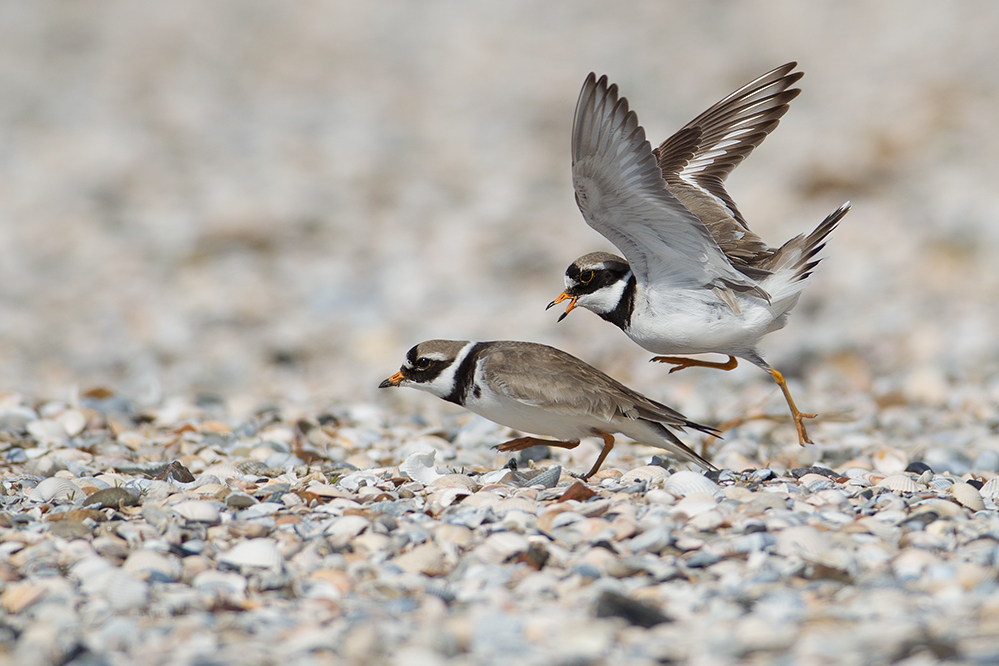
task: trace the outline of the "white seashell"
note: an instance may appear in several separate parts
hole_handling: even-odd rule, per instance
[[[829,539],[815,528],[807,525],[800,525],[781,530],[775,534],[777,543],[776,548],[777,553],[786,556],[796,556],[813,561],[821,557],[829,548]]]
[[[531,473],[510,472],[506,478],[506,482],[514,486],[519,487],[526,488],[534,486],[539,486],[544,489],[553,488],[558,482],[561,477],[562,470],[561,466],[556,465],[546,469]]]
[[[961,481],[956,481],[951,487],[948,492],[962,505],[974,511],[979,511],[984,509],[984,503],[981,495],[977,489],[969,484]]]
[[[666,478],[669,474],[665,469],[657,465],[648,465],[635,468],[627,472],[620,478],[620,482],[630,484],[645,481],[650,484]]]
[[[891,474],[903,472],[909,463],[907,455],[903,451],[893,448],[885,447],[880,449],[872,456],[872,461],[875,469],[886,474]]]
[[[62,444],[66,442],[68,438],[68,434],[62,424],[55,420],[51,419],[38,419],[27,424],[26,428],[29,434],[42,444]]]
[[[471,477],[460,474],[447,474],[440,477],[427,486],[427,489],[432,492],[446,488],[459,488],[467,490],[469,495],[480,487]]]
[[[244,475],[239,471],[235,465],[225,462],[218,462],[207,467],[202,473],[204,475],[214,475],[218,480],[223,480],[234,478],[239,478]]]
[[[265,538],[258,538],[240,542],[228,551],[218,556],[218,562],[235,567],[249,567],[279,570],[283,565],[284,559],[277,545],[273,540]]]
[[[225,572],[209,569],[199,573],[192,579],[192,586],[201,593],[208,595],[212,598],[216,598],[238,603],[244,600],[248,581],[242,576],[232,572]]]
[[[222,491],[227,489],[226,487],[218,483],[206,483],[199,486],[195,486],[188,489],[188,493],[197,496],[203,496],[205,497],[218,495]]]
[[[919,489],[918,485],[912,478],[905,474],[892,474],[882,479],[877,485],[885,487],[893,491],[900,492],[917,492]]]
[[[443,488],[431,493],[428,497],[428,503],[442,508],[450,506],[473,494],[469,488],[462,486],[450,487]]]
[[[983,485],[983,486],[979,491],[981,497],[991,499],[994,501],[999,499],[999,476],[998,476],[991,479]]]
[[[955,483],[953,478],[940,475],[935,475],[929,483],[930,488],[937,492],[946,492]]]
[[[180,578],[182,568],[181,564],[177,559],[146,548],[141,548],[131,552],[122,565],[122,569],[137,579],[146,581],[161,582],[174,582]]]
[[[80,434],[86,426],[88,420],[86,415],[81,411],[77,409],[68,409],[57,416],[56,419],[69,437],[74,437]]]
[[[528,498],[520,496],[517,496],[504,499],[493,506],[493,511],[500,516],[511,511],[521,511],[529,514],[536,515],[538,508],[538,503]]]
[[[199,522],[211,524],[219,523],[221,514],[219,508],[214,502],[197,500],[186,500],[178,503],[172,506],[173,511],[186,520],[193,522]]]
[[[705,494],[713,496],[720,492],[721,488],[711,480],[696,472],[683,470],[673,473],[665,482],[663,488],[677,497],[686,497],[696,494]]]
[[[381,480],[378,476],[366,471],[357,471],[346,475],[339,479],[336,485],[352,492],[363,486],[377,486]]]
[[[329,539],[331,547],[338,548],[345,546],[355,537],[370,526],[370,521],[362,516],[356,515],[347,515],[335,518],[324,531]]]
[[[499,532],[491,535],[472,552],[472,556],[487,564],[501,564],[515,554],[528,551],[530,543],[527,537],[513,532]]]
[[[482,508],[489,506],[494,506],[503,500],[502,496],[496,493],[486,490],[481,490],[468,496],[462,504]]]
[[[149,599],[149,586],[146,582],[139,580],[119,569],[115,569],[107,576],[102,589],[104,598],[108,601],[112,609],[121,610],[135,609],[145,606]]]
[[[448,574],[449,568],[446,564],[444,552],[438,544],[432,541],[427,541],[415,547],[410,551],[397,556],[393,559],[393,563],[405,572],[415,574],[425,574],[431,576],[438,576]]]
[[[824,490],[830,489],[835,487],[835,483],[827,477],[820,474],[809,473],[804,475],[799,479],[800,483],[813,492],[818,492]]]
[[[718,504],[711,495],[702,493],[695,493],[685,497],[670,508],[669,513],[679,520],[687,520],[703,512],[714,509]]]
[[[408,476],[408,477],[425,485],[429,485],[443,476],[436,469],[434,462],[437,451],[432,449],[427,451],[420,451],[410,454],[399,467],[400,472]]]
[[[47,502],[55,500],[66,499],[73,500],[82,499],[86,496],[83,490],[69,479],[58,477],[50,477],[40,482],[32,491],[29,496],[30,500],[38,502]]]

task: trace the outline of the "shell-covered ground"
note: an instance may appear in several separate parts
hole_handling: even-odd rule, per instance
[[[999,518],[995,504],[999,470],[999,257],[997,5],[890,2],[477,2],[281,3],[229,2],[2,3],[0,13],[0,659],[19,664],[390,663],[424,664],[887,663],[995,663]],[[737,86],[791,59],[806,73],[788,115],[727,183],[752,228],[773,246],[810,229],[845,200],[853,203],[786,327],[762,341],[762,354],[786,376],[817,444],[799,448],[778,388],[756,367],[669,373],[613,327],[582,310],[560,323],[544,308],[561,290],[564,267],[585,251],[614,249],[584,224],[573,201],[568,152],[572,114],[580,84],[592,69],[618,83],[656,144]],[[576,485],[599,451],[596,442],[519,457],[517,470],[492,448],[513,434],[416,390],[377,390],[413,344],[428,338],[533,340],[563,348],[697,421],[728,426],[721,441],[681,435],[724,470],[710,479],[653,457],[660,451],[621,441],[595,479]]]

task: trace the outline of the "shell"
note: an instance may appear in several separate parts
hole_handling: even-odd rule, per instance
[[[433,504],[441,508],[450,506],[473,494],[471,489],[461,486],[456,487],[445,487],[429,494],[428,499],[428,504]]]
[[[377,476],[367,471],[353,472],[344,476],[338,480],[336,485],[350,491],[355,492],[362,486],[376,486],[382,480]]]
[[[408,552],[397,556],[393,560],[394,564],[404,571],[414,574],[423,574],[431,576],[438,576],[447,574],[450,569],[446,563],[444,552],[438,544],[432,541],[428,541],[418,545]]]
[[[974,511],[979,511],[984,509],[984,503],[981,495],[977,489],[969,484],[961,481],[956,481],[951,487],[948,492],[962,505]]]
[[[45,587],[28,582],[11,583],[0,596],[0,605],[9,613],[16,614],[27,608],[42,598],[46,594],[47,590]]]
[[[239,568],[245,567],[271,569],[280,569],[283,565],[284,561],[276,542],[271,539],[263,538],[257,538],[240,542],[231,549],[217,558],[220,563]]]
[[[399,467],[400,472],[408,476],[408,477],[425,485],[429,485],[444,475],[437,472],[434,462],[436,455],[436,450],[431,450],[427,451],[420,451],[410,454]]]
[[[666,480],[663,487],[665,490],[678,497],[686,497],[696,494],[705,494],[713,496],[720,492],[721,488],[709,479],[698,473],[690,471],[683,470],[674,473]]]
[[[516,487],[523,487],[540,486],[546,489],[555,487],[561,477],[562,470],[561,466],[556,465],[543,470],[522,473],[520,472],[512,472],[507,478],[507,482]]]
[[[471,477],[460,474],[447,474],[440,477],[426,487],[431,492],[448,488],[457,488],[469,491],[465,494],[470,494],[479,488],[478,484]]]
[[[80,434],[86,427],[88,420],[87,416],[81,411],[77,409],[68,409],[60,414],[56,419],[63,428],[69,437],[74,437]]]
[[[179,579],[182,567],[178,560],[155,551],[144,548],[140,548],[131,552],[122,565],[123,570],[139,580],[161,582],[173,582]]]
[[[905,474],[892,474],[882,479],[877,485],[885,487],[896,492],[905,492],[910,493],[919,491],[919,486],[912,478]]]
[[[830,489],[835,487],[835,483],[827,477],[819,474],[810,473],[803,475],[800,479],[800,483],[813,492],[818,492]]]
[[[348,544],[350,540],[368,528],[371,524],[368,519],[358,515],[347,515],[334,519],[324,531],[324,534],[328,537],[331,546],[335,548],[342,547]]]
[[[53,500],[66,499],[72,500],[85,498],[85,493],[81,488],[68,479],[57,477],[50,477],[40,482],[32,491],[29,496],[29,499],[36,502],[48,502]]]
[[[176,504],[171,507],[175,513],[188,521],[215,524],[219,522],[221,514],[218,506],[214,502],[197,500],[185,500]]]
[[[213,475],[220,480],[224,480],[244,476],[234,464],[220,462],[209,466],[201,473],[204,475]]]
[[[634,483],[644,481],[651,483],[659,481],[668,477],[669,475],[665,469],[657,465],[648,465],[635,468],[625,473],[620,479],[621,483]]]
[[[493,511],[498,515],[502,515],[510,511],[520,511],[532,514],[536,514],[538,509],[538,503],[526,497],[517,496],[504,499],[493,506]]]
[[[994,501],[999,498],[999,476],[998,476],[991,479],[983,485],[983,486],[979,491],[981,497],[991,499]]]
[[[905,453],[900,450],[888,447],[884,447],[879,450],[872,456],[872,461],[875,469],[886,474],[891,474],[903,472],[908,464],[908,459]]]
[[[37,441],[41,444],[61,444],[67,441],[68,437],[66,430],[58,421],[50,419],[39,419],[26,424],[26,428],[29,434]]]
[[[113,609],[118,610],[124,610],[140,608],[146,605],[149,600],[149,586],[146,582],[139,580],[119,569],[113,569],[107,577],[102,587],[103,595]]]
[[[527,537],[513,532],[498,532],[487,537],[483,543],[473,550],[473,554],[479,561],[489,564],[498,564],[502,563],[515,554],[528,551],[530,543]]]
[[[930,481],[929,485],[932,490],[942,493],[948,491],[954,483],[954,479],[953,478],[937,475]]]

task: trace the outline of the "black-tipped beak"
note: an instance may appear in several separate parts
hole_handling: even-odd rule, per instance
[[[576,297],[570,296],[567,292],[563,292],[558,298],[553,301],[547,306],[546,310],[566,300],[569,300],[569,304],[564,312],[560,316],[557,321],[560,322],[576,307]]]
[[[401,371],[391,377],[385,380],[380,383],[379,388],[399,387],[404,378]]]

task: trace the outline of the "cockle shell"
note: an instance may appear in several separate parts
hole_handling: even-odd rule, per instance
[[[219,508],[214,502],[198,500],[184,500],[172,506],[173,511],[188,521],[212,524],[219,522],[221,513]]]
[[[991,479],[983,485],[983,486],[979,491],[981,497],[991,499],[994,501],[999,498],[999,476],[998,476]]]
[[[917,492],[919,489],[918,485],[912,478],[905,474],[892,474],[882,479],[877,485],[885,487],[896,492]]]
[[[181,573],[181,564],[176,558],[145,548],[140,548],[131,552],[122,565],[122,569],[134,577],[140,580],[159,582],[172,582],[177,580]]]
[[[634,483],[644,481],[651,483],[659,481],[669,476],[668,471],[657,465],[647,465],[632,469],[621,476],[620,482],[624,484]]]
[[[984,503],[981,495],[975,487],[967,483],[960,481],[956,481],[951,487],[948,492],[962,505],[974,511],[979,511],[984,509]]]
[[[81,488],[68,479],[57,477],[51,477],[43,480],[33,489],[29,496],[30,500],[38,502],[48,502],[53,500],[66,499],[72,500],[85,498],[85,493]]]
[[[705,494],[713,496],[720,492],[721,488],[711,480],[696,472],[682,470],[674,473],[665,481],[663,488],[667,491],[678,497],[686,497],[695,494]]]
[[[267,538],[256,538],[237,543],[232,549],[218,556],[218,562],[234,567],[241,567],[272,569],[280,569],[285,561],[275,541]]]

